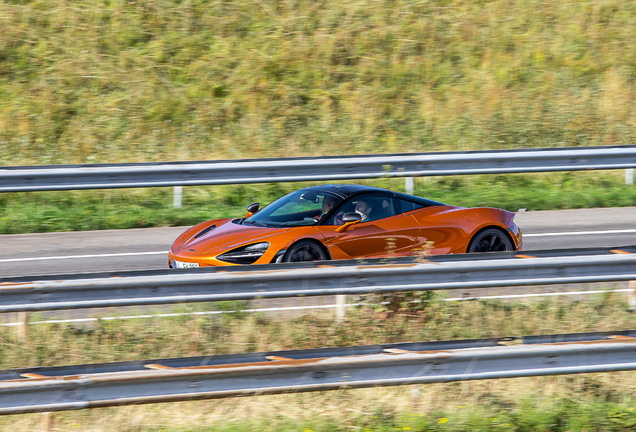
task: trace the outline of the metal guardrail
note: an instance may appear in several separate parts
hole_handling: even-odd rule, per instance
[[[136,404],[219,398],[238,396],[333,390],[345,388],[355,388],[448,382],[456,381],[636,370],[636,338],[618,336],[617,339],[570,342],[477,347],[439,350],[415,351],[404,349],[385,349],[379,353],[298,359],[285,356],[268,356],[265,361],[175,368],[160,364],[146,364],[147,370],[95,373],[57,377],[29,374],[27,379],[0,381],[0,414],[12,414],[47,411],[56,411]]]
[[[254,265],[249,265],[214,267],[208,267],[189,269],[135,270],[130,270],[106,272],[58,274],[43,275],[7,276],[0,275],[0,285],[10,283],[18,283],[49,280],[64,280],[118,277],[164,276],[171,276],[177,273],[186,274],[218,273],[263,271],[297,269],[310,269],[321,268],[327,265],[333,267],[364,266],[375,266],[387,264],[410,264],[422,262],[422,258],[414,257],[395,257],[390,259],[386,258],[335,260],[326,262],[316,261]],[[531,256],[535,258],[553,258],[579,256],[604,255],[612,255],[618,253],[629,253],[636,254],[636,245],[623,245],[625,246],[562,249],[534,250],[527,252],[516,251],[465,254],[451,254],[433,255],[426,257],[427,261],[436,263],[470,261],[514,260]]]
[[[344,266],[258,271],[220,273],[196,272],[165,274],[149,276],[37,281],[28,283],[4,284],[0,287],[0,312],[36,311],[121,306],[150,305],[189,302],[240,300],[302,296],[379,293],[402,291],[415,291],[562,284],[636,280],[636,255],[632,254],[549,258],[509,259],[431,263],[390,264],[379,266],[352,265]]]
[[[495,347],[501,344],[536,344],[582,342],[592,342],[617,338],[636,338],[636,330],[541,335],[438,341],[431,341],[368,345],[262,352],[222,355],[153,359],[76,365],[22,368],[0,371],[0,381],[14,380],[29,376],[39,375],[47,377],[60,377],[72,375],[97,374],[115,372],[143,371],[154,365],[160,365],[164,368],[186,368],[204,366],[214,366],[265,362],[274,358],[285,358],[295,360],[381,354],[385,352],[414,351],[438,351],[456,349]]]
[[[372,345],[352,346],[264,352],[173,358],[155,359],[76,365],[45,367],[35,367],[5,370],[0,372],[0,381],[15,380],[28,376],[39,375],[50,377],[60,377],[72,375],[95,374],[118,372],[143,371],[154,365],[160,365],[165,368],[184,368],[204,366],[215,366],[266,362],[273,358],[285,358],[299,360],[334,357],[355,356],[381,354],[387,350],[432,351],[492,346],[497,346],[502,341],[508,341],[514,338],[483,338],[463,340],[414,342]],[[636,331],[591,334],[592,340],[601,340],[610,335],[636,336]],[[559,342],[588,340],[568,335],[561,335]]]
[[[334,267],[361,266],[374,266],[388,264],[411,264],[421,262],[422,258],[414,257],[395,257],[390,259],[384,258],[339,260],[334,260],[326,262],[317,261],[286,263],[195,268],[191,269],[134,270],[88,273],[79,273],[19,276],[0,276],[0,288],[3,284],[50,280],[68,280],[118,277],[171,276],[176,273],[187,274],[246,272],[297,269],[310,269],[321,268],[326,265]],[[578,256],[605,255],[610,255],[618,253],[627,253],[636,254],[636,245],[623,245],[625,246],[562,249],[534,250],[527,252],[515,251],[465,254],[453,254],[433,255],[426,257],[427,261],[436,263],[470,261],[514,260],[531,256],[537,258],[554,258]]]
[[[135,188],[177,186],[240,184],[275,182],[352,180],[366,178],[486,174],[615,169],[636,168],[636,146],[616,146],[556,148],[525,150],[508,150],[398,154],[336,156],[313,158],[294,158],[131,164],[114,164],[0,167],[0,192],[18,192],[86,189]]]

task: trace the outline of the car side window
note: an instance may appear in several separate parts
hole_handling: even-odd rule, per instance
[[[406,213],[414,210],[419,209],[424,207],[424,205],[410,201],[398,199],[397,201],[399,202],[401,209],[401,213]]]
[[[278,209],[271,213],[270,216],[276,216],[287,215],[295,213],[304,212],[315,210],[319,210],[321,206],[320,202],[313,203],[312,201],[303,200],[295,202],[289,202],[285,204]]]
[[[364,195],[355,197],[345,202],[331,218],[327,220],[326,225],[343,225],[342,216],[346,213],[358,213],[362,218],[361,223],[369,222],[395,216],[399,213],[395,198],[380,196]]]

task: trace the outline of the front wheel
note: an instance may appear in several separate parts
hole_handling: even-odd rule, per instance
[[[489,228],[478,233],[470,242],[467,249],[467,253],[484,252],[496,252],[511,251],[515,249],[510,239],[501,230],[494,228]]]
[[[322,261],[327,260],[326,254],[324,252],[321,247],[314,242],[305,240],[297,243],[290,247],[283,258],[283,262],[293,262],[316,261]]]

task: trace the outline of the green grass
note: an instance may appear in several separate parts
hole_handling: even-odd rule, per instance
[[[0,194],[0,234],[133,228],[193,225],[202,221],[220,217],[243,217],[248,203],[259,202],[263,205],[308,183],[275,184],[210,187],[184,187],[183,208],[173,208],[173,190],[168,188]],[[623,172],[586,172],[574,173],[426,178],[418,178],[415,182],[415,194],[449,204],[469,207],[480,206],[495,207],[515,211],[522,207],[532,210],[636,206],[636,187],[624,184]],[[404,179],[378,179],[358,182],[404,192]]]
[[[560,432],[575,431],[620,432],[632,430],[636,425],[636,415],[633,411],[634,405],[630,403],[587,401],[579,404],[572,400],[541,398],[544,400],[528,399],[502,407],[495,402],[464,406],[457,404],[451,409],[424,413],[417,410],[398,412],[381,406],[363,413],[349,415],[329,416],[322,415],[315,418],[297,419],[281,414],[276,419],[260,420],[246,418],[230,423],[222,420],[213,425],[203,426],[166,426],[119,428],[113,430],[135,430],[151,432],[226,432],[255,431],[272,432],[283,431],[306,432],[342,432],[354,430],[369,432],[392,432],[401,431],[424,432],[487,431],[495,430],[513,432],[543,432],[547,431]]]

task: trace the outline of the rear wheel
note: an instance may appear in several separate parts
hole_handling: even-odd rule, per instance
[[[495,228],[488,228],[478,233],[470,242],[467,249],[467,253],[484,252],[497,252],[510,251],[514,250],[514,246],[508,236],[500,230]]]
[[[286,262],[320,261],[327,260],[327,257],[325,253],[319,245],[312,241],[305,240],[297,243],[290,247],[282,260]]]

